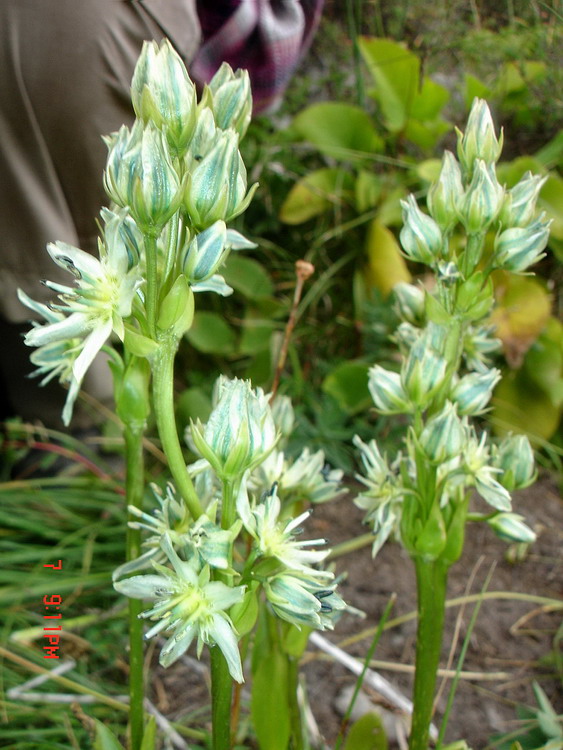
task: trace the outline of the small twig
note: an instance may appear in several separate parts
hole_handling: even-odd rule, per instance
[[[172,726],[168,720],[163,716],[149,699],[145,697],[144,706],[146,711],[154,716],[157,724],[169,739],[174,746],[180,750],[190,750],[190,746],[188,744],[178,733]]]
[[[314,272],[314,266],[310,263],[304,260],[298,260],[295,265],[296,275],[296,282],[293,300],[289,318],[286,325],[282,344],[277,363],[271,390],[270,404],[272,403],[278,389],[281,376],[287,357],[289,345],[297,317],[297,310],[302,294],[304,283]]]

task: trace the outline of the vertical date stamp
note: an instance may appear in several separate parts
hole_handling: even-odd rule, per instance
[[[62,597],[58,594],[52,594],[43,596],[44,613],[43,616],[45,622],[43,638],[45,639],[43,648],[45,659],[59,659],[60,637],[62,613],[60,611],[62,603]],[[62,560],[58,560],[56,564],[50,563],[42,566],[57,571],[62,569]]]

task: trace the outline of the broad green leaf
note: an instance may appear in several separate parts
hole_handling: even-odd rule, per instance
[[[349,104],[334,102],[321,102],[310,106],[298,114],[293,121],[292,126],[299,136],[308,141],[315,146],[323,153],[341,160],[354,160],[360,158],[365,158],[366,153],[370,154],[382,151],[384,147],[383,141],[376,131],[370,118],[364,110],[357,106]]]
[[[186,333],[186,337],[195,348],[204,353],[227,355],[232,353],[235,349],[235,333],[220,315],[212,312],[201,311],[195,313],[194,319],[191,329]]]
[[[334,397],[342,409],[349,414],[355,414],[369,407],[372,403],[368,388],[368,378],[369,364],[362,362],[349,361],[336,366],[324,379],[322,386],[324,392]]]
[[[402,226],[402,211],[400,201],[406,197],[407,191],[402,187],[397,187],[389,192],[380,204],[377,215],[377,219],[385,226]]]
[[[508,371],[504,375],[496,389],[491,403],[493,408],[490,417],[496,433],[502,436],[511,431],[526,434],[533,444],[550,439],[556,430],[560,420],[560,411],[555,407],[550,397],[522,372]]]
[[[440,116],[445,105],[448,101],[450,97],[449,91],[442,85],[425,76],[423,77],[422,86],[414,95],[412,105],[410,112],[410,118],[418,120],[422,122],[432,121]],[[449,129],[450,123],[444,123]]]
[[[110,729],[100,721],[96,719],[94,719],[96,727],[96,734],[94,742],[94,750],[125,750],[121,744]]]
[[[439,139],[451,129],[451,124],[439,118],[423,122],[414,119],[410,119],[405,126],[404,132],[406,138],[425,151],[433,151]]]
[[[225,266],[221,269],[221,273],[229,285],[249,299],[254,300],[259,300],[271,296],[274,290],[273,282],[265,268],[257,261],[251,258],[245,257],[233,252],[229,257]]]
[[[388,750],[388,742],[380,716],[373,712],[366,714],[353,724],[349,731],[343,750]]]
[[[465,85],[464,98],[466,109],[470,111],[474,98],[488,99],[492,93],[490,88],[471,74],[465,74]]]
[[[355,182],[354,189],[356,209],[360,214],[376,206],[380,199],[382,189],[381,178],[372,172],[364,170],[360,170]]]
[[[541,283],[537,279],[528,277],[502,274],[494,279],[497,289],[501,292],[498,303],[491,316],[490,321],[495,327],[495,336],[501,339],[506,357],[509,364],[518,368],[522,363],[525,354],[538,337],[550,318],[551,302],[549,294]]]
[[[285,653],[296,658],[300,658],[303,654],[307,645],[312,629],[304,626],[299,629],[294,625],[289,624],[283,640],[283,649]]]
[[[233,624],[239,636],[243,636],[250,632],[254,626],[257,619],[259,606],[256,591],[252,589],[248,589],[245,594],[242,601],[234,605],[230,610],[229,614],[233,622]]]
[[[494,93],[498,96],[505,96],[526,90],[531,83],[544,76],[546,72],[546,64],[536,61],[526,61],[518,63],[508,62],[501,67]]]
[[[563,179],[552,172],[549,176],[540,193],[537,206],[539,210],[545,210],[548,218],[552,219],[552,223],[550,227],[550,232],[551,236],[558,240],[563,240]]]
[[[254,675],[251,698],[251,712],[253,724],[259,744],[261,750],[287,750],[290,733],[290,726],[288,696],[288,679],[286,658],[280,652],[270,652],[261,660]]]
[[[272,333],[277,327],[275,323],[270,319],[264,317],[259,311],[247,310],[242,329],[242,332],[238,348],[239,353],[245,355],[253,355],[265,351],[269,351]]]
[[[442,160],[438,159],[429,159],[419,163],[416,168],[416,172],[420,179],[421,179],[428,183],[431,183],[438,179],[441,169]]]
[[[314,171],[304,177],[294,184],[284,201],[279,212],[279,217],[282,222],[292,225],[300,224],[324,212],[334,205],[342,202],[343,193],[344,189],[350,189],[352,182],[352,177],[341,169],[326,168]]]
[[[143,740],[141,746],[141,750],[155,750],[156,744],[156,720],[154,716],[151,716],[145,727],[143,736]]]
[[[205,391],[199,387],[191,387],[182,391],[176,401],[176,412],[179,422],[184,426],[189,424],[190,419],[194,421],[198,419],[204,423],[206,423],[212,409],[211,401]]]
[[[551,317],[545,328],[525,356],[524,366],[527,376],[549,396],[555,405],[560,406],[563,401],[563,325],[558,319]]]
[[[410,282],[411,276],[400,250],[400,246],[393,233],[378,219],[374,219],[369,225],[366,240],[366,250],[368,261],[366,272],[368,284],[380,290],[384,296],[388,295],[399,281]]]
[[[546,168],[561,166],[563,165],[563,130],[560,130],[551,141],[550,141],[537,152],[535,156],[542,165]]]
[[[414,98],[418,90],[420,62],[418,58],[404,46],[398,43],[387,39],[364,37],[360,37],[359,45],[361,53],[375,82],[375,88],[370,93],[377,101],[381,109],[387,128],[394,133],[403,130],[409,118]]]

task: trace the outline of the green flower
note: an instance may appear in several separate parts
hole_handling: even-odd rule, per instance
[[[458,162],[450,151],[444,151],[441,170],[437,181],[433,183],[428,192],[427,199],[427,205],[431,216],[445,232],[458,222],[457,205],[464,192],[461,173]]]
[[[205,89],[201,104],[208,103],[212,110],[218,127],[224,130],[230,128],[236,131],[241,139],[244,135],[250,122],[252,110],[252,98],[248,71],[240,69],[234,73],[231,66],[224,61]]]
[[[503,139],[502,129],[500,139],[496,137],[494,125],[488,105],[484,100],[475,97],[472,106],[464,134],[456,128],[458,141],[457,146],[458,156],[465,170],[471,175],[476,158],[482,160],[488,165],[492,165],[498,160],[502,151]]]
[[[496,267],[518,273],[524,271],[545,256],[544,250],[548,242],[551,220],[545,221],[545,212],[537,220],[525,227],[515,227],[507,229],[497,236],[494,247],[493,262]]]
[[[524,522],[524,517],[518,514],[507,512],[495,514],[492,518],[487,519],[487,523],[501,540],[511,543],[519,543],[532,544],[536,539],[536,535]]]
[[[460,220],[469,234],[483,233],[497,217],[502,206],[504,198],[504,190],[497,180],[494,164],[489,164],[479,158],[475,164],[472,181],[460,201],[458,211]]]
[[[460,453],[465,440],[466,432],[464,423],[458,418],[456,406],[447,400],[444,408],[428,420],[421,433],[419,439],[420,445],[429,459],[433,462],[440,464],[456,457]]]
[[[210,568],[206,566],[200,569],[196,557],[188,562],[182,561],[174,551],[169,537],[163,539],[163,548],[174,570],[152,563],[159,575],[137,576],[113,583],[115,590],[131,598],[152,600],[156,603],[152,608],[141,613],[140,617],[157,622],[144,636],[148,639],[163,631],[171,632],[171,636],[162,649],[159,661],[163,667],[171,666],[189,647],[196,638],[198,659],[205,643],[210,646],[217,645],[224,655],[232,678],[240,683],[244,681],[235,632],[227,610],[242,600],[245,587],[230,587],[219,581],[210,581]]]
[[[430,265],[439,259],[443,244],[443,239],[441,231],[435,220],[421,211],[418,206],[415,198],[411,193],[405,201],[400,201],[403,209],[403,221],[404,225],[400,233],[401,244],[407,256],[414,261]]]
[[[320,630],[333,629],[334,625],[334,619],[338,612],[346,609],[346,603],[334,592],[335,584],[328,583],[297,572],[287,571],[278,574],[268,579],[264,584],[266,596],[276,615],[298,627],[305,626]]]
[[[500,471],[500,481],[507,490],[523,489],[529,486],[535,481],[537,474],[533,449],[526,435],[509,435],[494,450],[494,464]]]
[[[524,227],[534,218],[536,207],[537,198],[543,186],[549,177],[546,176],[534,175],[529,170],[523,177],[514,187],[507,191],[501,212],[499,218],[504,227]]]
[[[501,378],[501,374],[498,369],[494,368],[480,372],[473,372],[466,375],[461,378],[452,389],[450,396],[451,401],[457,405],[458,411],[461,415],[469,415],[473,416],[481,414],[485,411],[492,395],[492,391]]]
[[[403,387],[400,374],[386,369],[378,365],[374,365],[369,369],[368,387],[377,410],[383,414],[395,414],[408,412],[410,408],[408,397]]]

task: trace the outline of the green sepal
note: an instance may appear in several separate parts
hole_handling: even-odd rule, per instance
[[[425,294],[425,312],[427,320],[440,325],[448,326],[451,322],[451,315],[443,306],[436,297],[430,294]]]
[[[126,324],[124,327],[124,345],[126,350],[137,357],[150,357],[158,350],[159,346],[155,341],[141,334],[130,326]]]
[[[259,608],[257,593],[258,584],[254,583],[246,592],[242,600],[231,608],[229,612],[234,627],[239,636],[244,636],[252,630],[257,620]]]
[[[194,300],[193,293],[185,276],[181,274],[176,280],[161,304],[157,324],[158,328],[163,331],[169,331],[179,339],[191,326],[194,315]]]
[[[456,503],[453,515],[448,525],[446,536],[446,542],[442,553],[440,557],[441,561],[451,565],[459,559],[463,551],[469,496],[467,494],[460,502]]]
[[[440,559],[446,544],[446,531],[443,517],[437,500],[433,502],[430,513],[424,525],[419,524],[420,531],[417,536],[414,546],[417,554],[427,561]]]
[[[115,391],[116,413],[123,422],[128,425],[144,425],[150,413],[149,383],[150,379],[150,366],[147,360],[143,358],[132,357],[126,367],[122,375],[115,380]]]

